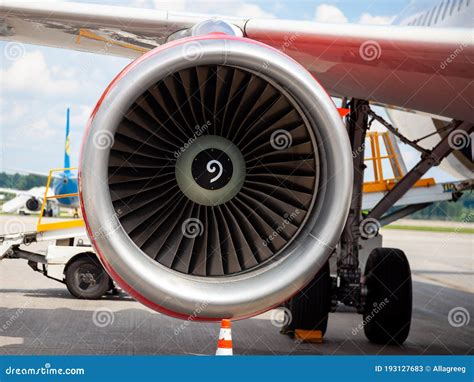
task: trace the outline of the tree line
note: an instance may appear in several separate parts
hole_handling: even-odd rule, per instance
[[[17,173],[13,174],[9,174],[1,171],[0,176],[0,187],[5,188],[10,188],[22,190],[28,190],[34,187],[46,186],[47,176],[29,174],[25,175]]]

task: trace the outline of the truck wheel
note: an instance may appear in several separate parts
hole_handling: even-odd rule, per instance
[[[376,248],[370,254],[367,261],[365,271],[365,284],[367,288],[367,294],[363,317],[364,321],[364,332],[369,341],[379,344],[401,345],[407,338],[410,330],[412,307],[412,288],[411,271],[407,258],[403,251],[393,248]]]
[[[66,285],[70,293],[77,298],[82,299],[97,299],[104,295],[110,288],[111,279],[110,278],[101,265],[98,260],[91,257],[81,257],[73,261],[67,268],[65,277]]]
[[[296,329],[311,330],[320,330],[324,336],[326,331],[328,322],[328,316],[331,304],[331,283],[329,263],[328,261],[310,283],[296,295],[287,302],[286,306],[290,315],[287,320],[288,324],[283,327],[281,333],[293,336]]]

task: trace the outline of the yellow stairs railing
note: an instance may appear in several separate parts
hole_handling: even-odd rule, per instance
[[[55,230],[60,230],[73,228],[80,227],[84,226],[84,222],[83,218],[79,219],[65,220],[53,222],[43,223],[42,220],[45,208],[47,205],[47,201],[51,199],[58,199],[70,197],[77,197],[79,193],[74,193],[55,195],[47,195],[50,188],[53,173],[60,172],[68,170],[77,170],[77,168],[59,168],[50,170],[47,181],[46,188],[42,204],[39,217],[37,224],[37,231],[39,232]]]
[[[405,175],[401,166],[389,134],[388,132],[375,132],[368,132],[366,137],[369,141],[371,150],[371,156],[363,158],[367,162],[371,162],[373,168],[374,180],[363,183],[363,193],[380,192],[388,191],[394,187],[401,178]],[[413,187],[428,187],[437,184],[433,178],[427,178],[418,180]],[[386,179],[383,173],[383,160],[388,160],[390,164],[394,177]],[[386,155],[381,154],[381,138],[385,147]]]

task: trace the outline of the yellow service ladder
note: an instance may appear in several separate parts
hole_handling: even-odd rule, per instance
[[[37,225],[37,231],[40,232],[56,230],[61,230],[79,227],[84,227],[84,221],[82,218],[78,219],[65,220],[52,222],[43,223],[42,220],[45,208],[46,208],[48,200],[54,199],[58,199],[70,197],[77,197],[80,195],[77,193],[72,193],[56,195],[47,195],[50,188],[52,178],[54,173],[61,172],[68,170],[77,170],[77,168],[59,168],[50,170],[49,173],[45,192]]]

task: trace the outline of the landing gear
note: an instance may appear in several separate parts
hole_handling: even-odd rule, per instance
[[[71,294],[77,298],[82,299],[98,299],[111,289],[111,280],[97,259],[89,256],[85,256],[77,259],[67,266],[65,277],[66,286]]]
[[[353,151],[359,155],[353,155],[354,177],[352,202],[348,218],[341,238],[340,251],[337,263],[337,279],[334,300],[347,306],[352,306],[363,315],[364,331],[369,341],[380,344],[396,344],[401,345],[406,339],[410,329],[412,306],[412,289],[410,268],[405,254],[400,249],[382,248],[376,248],[370,254],[367,261],[364,275],[362,278],[359,263],[359,252],[362,241],[378,236],[381,215],[373,216],[369,215],[370,219],[362,214],[362,203],[364,172],[365,168],[364,159],[365,137],[370,126],[369,117],[371,110],[368,102],[360,100],[351,100],[350,105],[351,112],[347,119],[347,128]]]
[[[43,212],[43,217],[53,217],[53,210],[51,209],[45,209]]]
[[[400,345],[407,339],[410,328],[412,309],[412,284],[410,267],[404,252],[398,249],[390,248],[377,248],[372,251],[366,264],[364,275],[364,284],[368,290],[365,299],[363,317],[365,336],[372,342],[379,344],[387,344]]]
[[[406,256],[401,250],[393,248],[380,248],[381,242],[378,232],[382,226],[426,206],[427,204],[413,205],[401,208],[393,212],[388,212],[400,199],[430,168],[437,165],[454,150],[449,137],[452,132],[462,132],[470,135],[474,129],[473,123],[454,121],[446,127],[450,132],[431,150],[426,150],[401,135],[396,128],[372,111],[367,101],[353,99],[349,102],[343,101],[342,108],[351,107],[346,122],[348,136],[352,146],[354,175],[352,200],[347,220],[337,250],[337,274],[332,283],[333,287],[329,289],[327,280],[329,272],[326,264],[313,282],[287,304],[293,320],[282,332],[292,335],[296,329],[319,329],[324,333],[327,326],[327,313],[330,309],[335,312],[339,303],[353,308],[363,316],[364,332],[370,342],[386,345],[400,345],[407,339],[410,330],[412,310],[412,284],[410,267]],[[365,165],[364,160],[365,140],[366,134],[373,120],[380,122],[394,135],[421,153],[421,158],[417,165],[402,177],[368,213],[363,214],[362,207],[363,186]],[[368,258],[363,277],[359,263],[359,253],[362,247],[374,248]],[[327,300],[327,292],[331,295],[329,306]]]
[[[282,328],[281,333],[293,336],[296,329],[311,330],[320,330],[323,336],[326,331],[328,322],[328,316],[331,305],[331,282],[329,265],[328,261],[314,278],[312,282],[290,300],[286,305],[289,311],[290,317],[285,321],[289,323]]]

